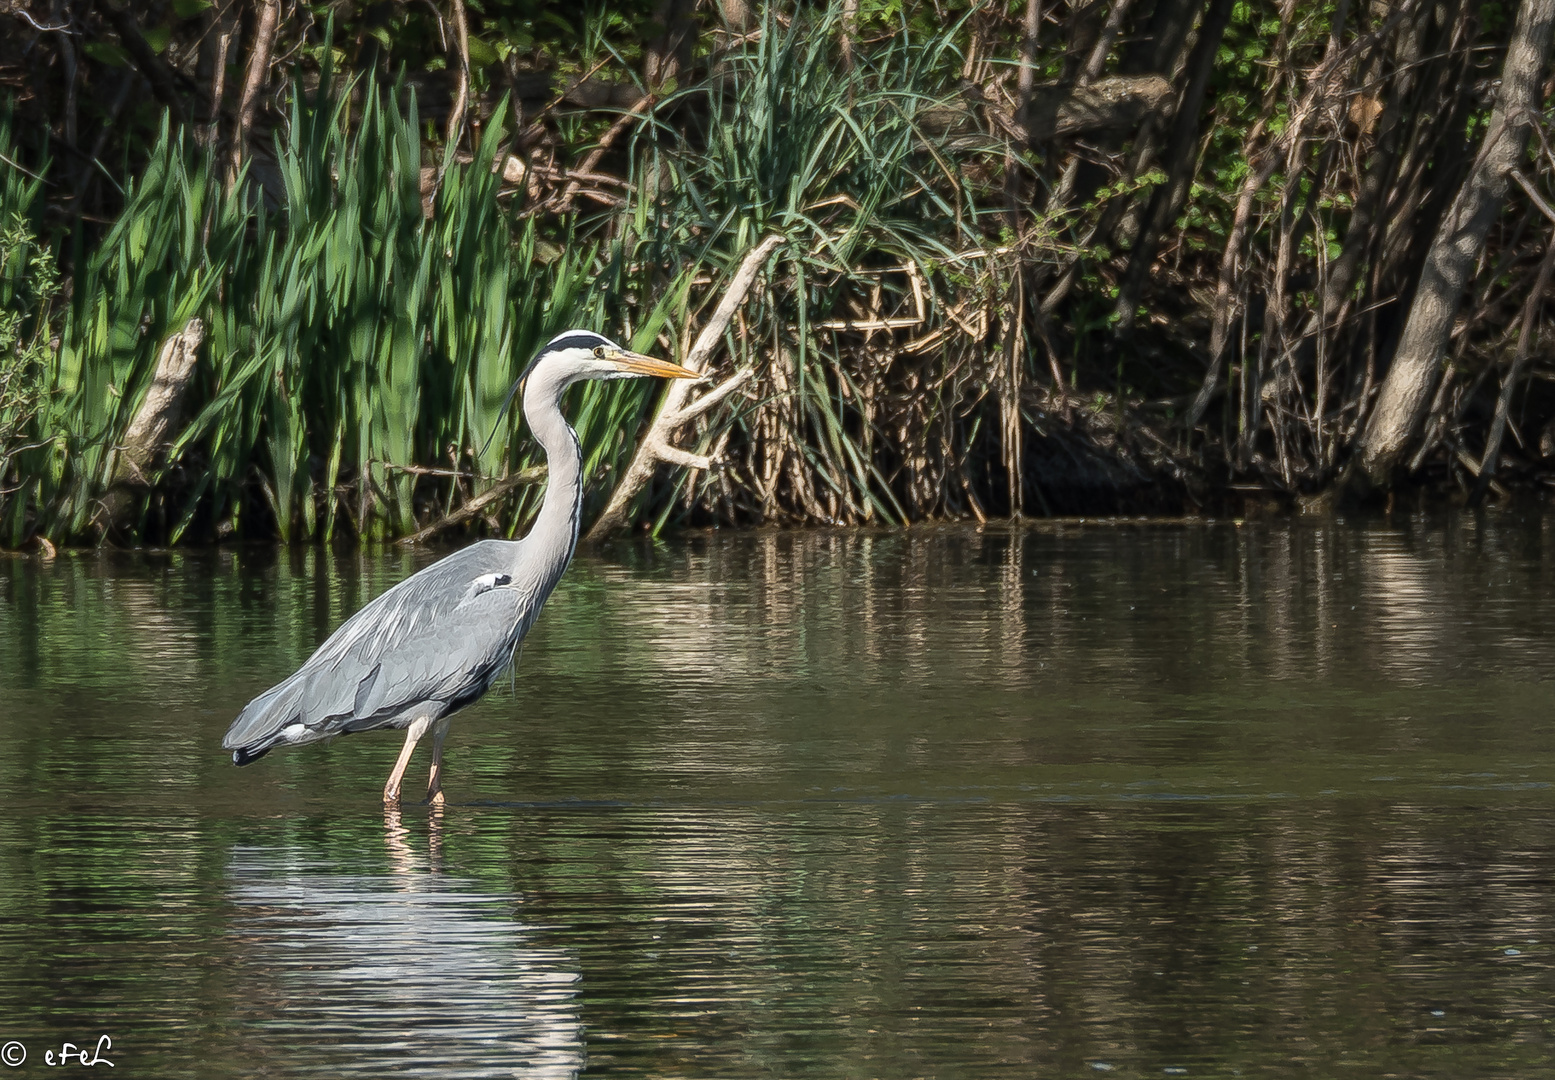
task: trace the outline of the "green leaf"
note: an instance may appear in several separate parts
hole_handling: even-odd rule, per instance
[[[479,38],[472,36],[468,38],[468,52],[471,65],[477,67],[484,67],[498,62],[500,57],[496,50],[489,44]]]
[[[165,24],[158,27],[149,28],[143,31],[143,36],[154,52],[159,54],[165,50],[172,36],[172,30],[171,25]]]
[[[130,66],[129,56],[117,45],[104,42],[86,42],[81,45],[83,53],[90,58],[108,66],[118,68],[126,68]]]
[[[182,19],[192,18],[204,12],[213,6],[213,0],[173,0],[172,8],[176,17]]]

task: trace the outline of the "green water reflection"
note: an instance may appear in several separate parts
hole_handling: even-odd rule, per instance
[[[1548,671],[1555,652],[1555,519],[1494,516],[1355,524],[1046,526],[1029,531],[739,536],[616,549],[577,562],[530,639],[511,685],[456,719],[449,743],[448,812],[413,806],[387,820],[376,801],[399,740],[385,733],[282,753],[235,771],[218,744],[242,703],[293,668],[337,622],[430,556],[273,550],[0,560],[0,1041],[19,1040],[37,1072],[47,1049],[111,1035],[116,1076],[939,1076],[1542,1076],[1555,1058],[1555,733]]]

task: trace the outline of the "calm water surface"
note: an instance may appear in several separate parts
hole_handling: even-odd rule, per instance
[[[116,1077],[1030,1077],[1291,1076],[1540,1077],[1555,1061],[1555,519],[1504,515],[1359,523],[1047,525],[1027,531],[739,536],[615,548],[577,561],[528,642],[511,684],[454,721],[445,813],[377,804],[401,738],[384,732],[273,755],[237,771],[219,748],[222,731],[249,697],[289,673],[342,618],[432,556],[257,551],[0,559],[0,1037],[27,1049],[19,1074],[47,1072],[45,1052],[110,1036]]]

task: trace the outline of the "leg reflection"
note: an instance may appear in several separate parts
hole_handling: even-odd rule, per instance
[[[400,874],[414,873],[416,869],[414,856],[409,844],[409,830],[403,825],[401,812],[397,804],[386,804],[384,808],[385,840],[391,866],[394,872]]]
[[[429,868],[434,871],[442,870],[443,842],[443,827],[444,811],[441,803],[430,807],[428,822],[428,858]]]
[[[385,842],[391,868],[394,872],[402,875],[442,870],[444,812],[441,805],[430,807],[428,821],[428,850],[424,866],[411,845],[410,830],[404,825],[401,809],[396,805],[385,805],[384,812]]]

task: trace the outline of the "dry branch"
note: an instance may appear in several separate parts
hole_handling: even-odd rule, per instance
[[[280,0],[262,0],[255,21],[255,31],[239,105],[237,131],[232,149],[231,175],[234,180],[242,164],[253,123],[259,94],[268,74],[270,59],[280,14]]]
[[[597,175],[595,169],[613,144],[627,128],[650,109],[656,100],[655,94],[648,94],[617,118],[591,153],[582,162],[579,169],[569,173],[573,178],[569,184],[555,213],[565,213],[571,210],[584,180]],[[595,192],[583,191],[584,195],[612,204],[619,205],[621,201]]]
[[[627,508],[651,477],[655,466],[661,462],[702,469],[711,468],[712,460],[672,446],[670,438],[685,422],[713,406],[703,403],[712,397],[714,405],[749,377],[748,370],[737,373],[699,399],[686,404],[690,389],[686,382],[673,382],[665,389],[660,408],[604,510],[586,538],[597,540],[624,526]],[[781,236],[771,235],[746,254],[730,281],[728,288],[682,363],[688,368],[703,374],[737,310],[742,305],[767,257],[783,242]]]
[[[546,467],[542,465],[529,468],[504,478],[487,491],[467,501],[459,508],[413,534],[403,538],[398,542],[405,545],[412,545],[423,541],[443,530],[458,525],[479,515],[489,505],[522,485],[538,483],[547,475]]]
[[[461,136],[464,117],[468,102],[470,75],[468,24],[463,0],[451,0],[451,5],[459,64],[458,78],[455,99],[447,121],[445,139],[448,146],[457,146]]]
[[[1479,504],[1494,479],[1500,455],[1500,447],[1509,419],[1513,393],[1522,376],[1537,337],[1536,326],[1538,313],[1543,304],[1555,265],[1555,234],[1553,233],[1533,286],[1525,302],[1519,335],[1513,359],[1504,378],[1478,471],[1477,479],[1468,499],[1470,508]],[[1522,178],[1514,172],[1513,177]]]

